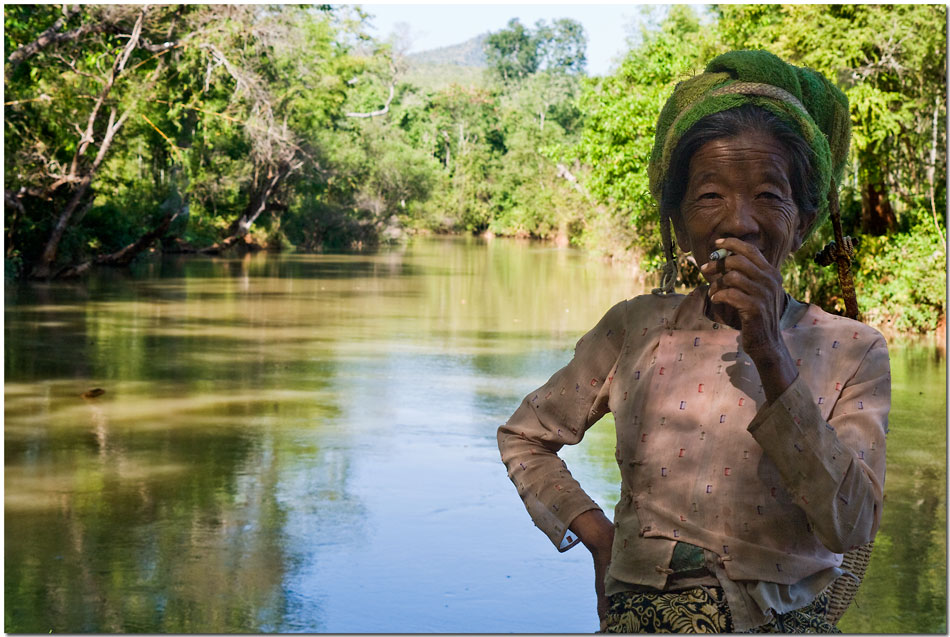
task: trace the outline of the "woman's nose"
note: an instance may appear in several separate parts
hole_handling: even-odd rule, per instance
[[[758,234],[759,228],[752,203],[741,199],[734,200],[733,205],[728,206],[720,223],[719,231],[720,236],[744,239]]]

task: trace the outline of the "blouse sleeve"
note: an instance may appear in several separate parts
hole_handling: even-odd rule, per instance
[[[559,550],[564,551],[576,544],[576,538],[565,538],[566,532],[573,519],[586,511],[600,508],[582,489],[557,454],[563,445],[580,443],[586,430],[607,412],[607,396],[614,367],[623,345],[626,304],[625,300],[609,310],[596,326],[577,342],[573,359],[538,389],[528,394],[508,421],[498,429],[497,437],[502,459],[515,486],[535,524],[544,532]]]
[[[778,399],[761,410],[747,428],[777,467],[786,488],[804,512],[817,537],[831,552],[842,553],[869,542],[874,538],[881,519],[885,470],[885,439],[890,401],[890,375],[889,360],[885,340],[878,335],[850,380],[846,383],[827,420],[823,419],[818,406],[808,386],[799,376]]]

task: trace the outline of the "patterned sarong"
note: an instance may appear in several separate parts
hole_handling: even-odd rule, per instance
[[[722,588],[712,586],[701,586],[680,591],[624,592],[610,596],[605,633],[734,633],[732,619]],[[822,593],[810,604],[800,609],[773,616],[769,623],[743,632],[755,633],[841,633],[834,625],[825,620],[828,604],[828,593]]]

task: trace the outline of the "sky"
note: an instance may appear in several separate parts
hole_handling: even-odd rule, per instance
[[[584,27],[588,38],[587,51],[587,71],[589,75],[604,75],[611,69],[613,61],[627,50],[626,37],[639,32],[642,11],[648,7],[637,3],[584,5],[578,4],[463,4],[451,3],[429,4],[396,4],[360,3],[364,10],[374,16],[370,21],[372,34],[383,39],[396,31],[396,26],[399,22],[409,24],[409,39],[411,43],[407,53],[414,53],[460,43],[480,34],[504,28],[510,19],[517,17],[526,26],[533,26],[538,19],[549,21],[559,18],[570,18],[580,22]]]

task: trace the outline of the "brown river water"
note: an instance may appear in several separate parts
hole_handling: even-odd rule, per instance
[[[643,292],[627,269],[591,259],[573,250],[517,241],[431,238],[369,255],[252,255],[230,259],[182,258],[142,263],[129,272],[100,271],[83,283],[5,285],[4,426],[5,530],[4,623],[5,632],[543,632],[594,632],[597,627],[590,556],[581,547],[560,555],[531,523],[498,457],[494,433],[526,395],[570,359],[574,343],[614,302]],[[929,342],[891,342],[893,389],[884,516],[866,580],[840,626],[846,632],[946,632],[946,366]],[[578,479],[610,514],[620,483],[609,416],[591,430],[582,444],[561,453]],[[80,396],[95,387],[105,390],[100,396]]]

